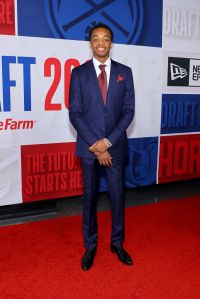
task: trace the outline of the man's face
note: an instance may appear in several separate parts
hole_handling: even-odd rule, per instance
[[[102,62],[106,61],[109,56],[109,53],[112,46],[110,31],[104,28],[98,28],[94,30],[93,30],[91,38],[90,45],[92,49],[94,58]]]

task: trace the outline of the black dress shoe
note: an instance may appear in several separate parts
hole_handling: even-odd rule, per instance
[[[82,270],[88,270],[92,267],[94,259],[96,253],[96,249],[92,249],[94,250],[86,250],[82,258],[81,263]]]
[[[110,249],[112,253],[116,253],[117,256],[119,260],[123,263],[127,265],[131,265],[133,264],[132,260],[130,256],[123,248],[124,247],[121,247],[119,248],[111,244],[110,247]]]

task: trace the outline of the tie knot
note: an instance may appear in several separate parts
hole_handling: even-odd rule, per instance
[[[102,72],[106,70],[105,69],[106,65],[102,64],[100,65],[99,66],[99,67]]]

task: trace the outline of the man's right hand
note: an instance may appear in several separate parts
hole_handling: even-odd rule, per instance
[[[97,156],[98,162],[99,160],[100,165],[107,167],[111,167],[113,165],[112,160],[112,158],[109,152],[107,151],[106,151],[101,154]]]

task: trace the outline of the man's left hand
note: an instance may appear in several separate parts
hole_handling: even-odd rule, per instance
[[[101,139],[96,142],[90,147],[89,146],[89,151],[93,152],[96,156],[97,156],[103,153],[108,149],[108,145],[106,143],[104,139]]]

